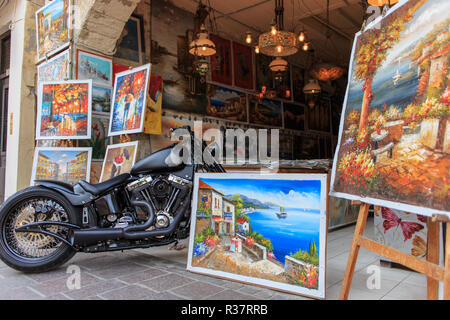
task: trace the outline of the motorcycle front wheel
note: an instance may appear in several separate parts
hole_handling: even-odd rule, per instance
[[[63,264],[73,257],[75,250],[62,241],[54,237],[40,233],[26,232],[17,232],[16,228],[35,222],[63,222],[77,224],[78,211],[62,196],[57,192],[38,186],[25,189],[11,196],[0,208],[0,259],[9,266],[20,271],[33,273],[49,271]],[[56,234],[66,239],[70,230],[66,227],[50,225],[45,227],[46,231]]]

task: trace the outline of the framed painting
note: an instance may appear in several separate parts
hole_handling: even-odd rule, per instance
[[[212,34],[210,36],[210,40],[214,42],[216,46],[216,54],[212,56],[210,61],[211,69],[210,73],[211,75],[211,81],[217,83],[231,86],[233,83],[233,75],[232,58],[231,41]]]
[[[349,79],[341,120],[338,147],[334,160],[331,191],[334,196],[423,215],[442,214],[450,216],[449,181],[450,160],[449,127],[450,104],[449,95],[449,70],[448,22],[450,18],[450,2],[443,0],[401,1],[385,14],[367,26],[365,31],[356,35],[351,56]]]
[[[49,139],[67,140],[78,139],[90,139],[91,135],[92,93],[92,80],[72,80],[70,81],[46,82],[40,83],[38,89],[38,100],[37,113],[36,136],[36,140]]]
[[[328,225],[328,231],[336,229],[356,223],[358,217],[360,206],[351,204],[351,201],[345,199],[333,197],[329,197],[329,202]]]
[[[284,114],[284,125],[285,129],[304,131],[305,129],[305,105],[294,104],[283,102]]]
[[[54,0],[35,12],[36,22],[36,33],[37,55],[38,62],[56,53],[69,46],[70,44],[72,28],[72,5],[71,0]]]
[[[191,219],[191,229],[188,259],[188,270],[194,272],[228,279],[282,291],[321,299],[325,298],[326,232],[326,200],[327,176],[323,174],[274,174],[266,175],[239,173],[227,174],[196,174]]]
[[[152,4],[151,16],[152,44],[151,59],[152,65],[152,72],[162,76],[164,81],[163,92],[163,109],[168,110],[205,115],[206,111],[206,83],[200,81],[200,77],[192,77],[193,56],[188,51],[189,41],[194,39],[193,28],[194,14],[186,10],[176,6],[174,1],[154,1]]]
[[[216,85],[209,83],[207,93],[207,104],[206,115],[212,117],[219,118],[225,120],[244,122],[248,122],[247,115],[247,93]]]
[[[86,79],[92,79],[94,84],[99,85],[112,87],[113,71],[112,62],[112,58],[107,57],[96,54],[82,50],[78,49],[77,52],[77,79],[81,80]]]
[[[141,65],[144,63],[143,58],[143,44],[142,19],[137,16],[131,16],[125,25],[117,50],[114,56],[115,60],[124,64],[130,64],[130,61],[134,65]]]
[[[90,148],[58,148],[36,147],[34,156],[31,181],[30,184],[34,185],[36,180],[52,180],[59,181],[74,185],[75,184],[82,180],[90,181],[90,168],[92,149]]]
[[[101,183],[125,173],[129,173],[134,165],[135,164],[138,145],[138,140],[133,142],[111,145],[108,146],[103,164],[102,170],[99,182]]]
[[[108,135],[109,117],[96,114],[92,116],[92,124],[91,128],[92,136],[90,140],[81,140],[79,145],[82,147],[92,147],[92,159],[98,160],[99,159],[103,160],[106,153],[107,145],[112,142],[112,138],[109,138]]]
[[[250,90],[254,90],[254,68],[253,51],[251,47],[234,42],[233,43],[233,54],[234,76],[234,82],[235,86],[245,89]]]
[[[38,82],[59,81],[69,80],[71,77],[71,64],[70,49],[55,56],[47,61],[41,63],[37,68],[38,78]]]
[[[111,105],[112,87],[102,87],[104,86],[93,85],[92,90],[92,103],[93,113],[100,115],[110,115]]]
[[[109,136],[114,136],[123,134],[140,133],[143,131],[144,120],[146,108],[146,103],[151,66],[149,64],[120,73],[116,75],[111,111],[109,131]]]
[[[320,143],[318,137],[308,136],[303,136],[299,135],[294,137],[294,154],[295,160],[303,160],[320,159]]]
[[[272,127],[282,127],[283,118],[282,117],[282,104],[279,100],[265,99],[261,99],[257,96],[253,95],[249,95],[249,122],[253,124],[262,125]]]

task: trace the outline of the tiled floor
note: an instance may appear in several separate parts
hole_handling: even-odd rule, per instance
[[[257,287],[195,274],[186,271],[187,250],[179,251],[170,251],[165,247],[112,253],[90,254],[77,254],[69,263],[57,270],[48,273],[27,275],[15,271],[0,262],[0,299],[161,299],[170,300],[177,299],[209,299],[232,300],[273,299],[307,299],[299,296],[291,295]],[[379,256],[361,248],[359,255],[349,299],[426,299],[426,278],[420,274],[403,270],[380,267],[381,280],[379,289],[368,289],[367,283],[370,276],[366,271],[369,266],[379,266]],[[340,291],[354,230],[354,225],[328,234],[327,259],[327,299],[337,299]],[[68,265],[78,265],[81,270],[81,290],[69,290],[67,284],[69,276],[66,272]],[[372,237],[373,222],[368,220],[366,236]]]

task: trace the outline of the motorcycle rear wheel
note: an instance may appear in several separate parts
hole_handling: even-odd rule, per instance
[[[34,222],[47,221],[56,221],[77,224],[79,215],[76,208],[71,205],[63,196],[56,192],[42,187],[37,186],[25,189],[11,196],[0,208],[0,259],[9,266],[19,271],[31,273],[45,272],[57,268],[72,258],[76,252],[75,250],[65,243],[53,237],[37,233],[26,233],[16,232],[15,228]],[[46,230],[60,235],[67,236],[68,232],[68,228],[57,226],[46,227]],[[41,212],[35,208],[53,208],[51,216]]]

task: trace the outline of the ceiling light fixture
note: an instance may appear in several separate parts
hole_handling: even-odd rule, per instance
[[[200,31],[198,35],[198,38],[192,41],[189,46],[189,53],[196,56],[203,57],[211,56],[215,54],[216,52],[216,48],[215,43],[208,39],[208,33],[204,25],[202,25]]]
[[[300,45],[298,39],[298,37],[295,33],[283,30],[284,26],[284,0],[275,0],[275,19],[271,26],[271,30],[260,35],[259,38],[258,45],[261,53],[270,56],[278,57],[289,56],[297,53]]]

